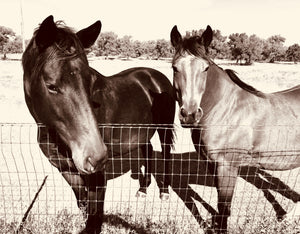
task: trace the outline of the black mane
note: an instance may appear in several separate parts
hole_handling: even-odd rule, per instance
[[[259,97],[264,98],[265,98],[265,94],[263,92],[259,91],[253,87],[247,84],[240,79],[236,74],[236,72],[230,69],[225,69],[225,71],[234,83],[236,84],[243,89]]]
[[[197,57],[201,57],[209,61],[210,61],[209,57],[208,56],[208,51],[201,42],[201,37],[199,36],[195,36],[191,37],[185,37],[182,41],[176,48],[174,59],[175,60],[185,52],[186,52]]]

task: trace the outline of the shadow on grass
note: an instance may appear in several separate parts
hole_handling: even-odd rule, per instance
[[[169,166],[170,178],[170,185],[172,188],[182,200],[187,208],[188,208],[199,224],[203,227],[210,226],[205,223],[196,206],[195,201],[200,202],[203,207],[212,215],[218,212],[196,192],[192,189],[191,185],[200,185],[212,187],[215,187],[215,176],[210,172],[214,171],[213,165],[205,160],[201,160],[196,152],[187,152],[185,153],[180,153],[172,154]],[[239,176],[262,191],[265,197],[272,205],[276,213],[277,220],[281,220],[285,217],[286,212],[279,203],[271,192],[271,190],[279,193],[283,196],[295,202],[300,201],[300,195],[279,179],[260,169],[253,167],[242,167],[239,172]],[[131,158],[122,157],[116,157],[110,161],[110,164],[107,169],[107,179],[112,179],[125,173],[132,169],[132,178],[141,178],[140,167],[144,164],[144,160],[138,157],[138,152],[131,154]],[[163,179],[163,160],[160,152],[154,152],[151,160],[152,166],[152,173],[159,185]]]
[[[212,169],[212,165],[206,161],[199,159],[197,152],[182,153],[172,154],[169,166],[170,178],[170,185],[174,192],[179,196],[191,213],[202,229],[209,229],[209,226],[201,216],[195,202],[198,201],[211,215],[218,212],[190,186],[193,185],[201,185],[211,187],[215,187],[215,176],[211,173]],[[244,167],[240,169],[239,176],[259,189],[263,191],[265,197],[272,205],[275,211],[278,220],[283,218],[286,212],[278,202],[275,197],[271,192],[271,190],[279,193],[283,196],[295,202],[300,201],[300,195],[284,183],[279,179],[264,171],[253,167]],[[122,228],[134,233],[149,233],[155,230],[165,230],[172,226],[177,229],[176,224],[168,223],[156,223],[149,219],[144,222],[135,221],[130,214],[106,214],[103,221],[107,224],[109,231],[112,226],[111,233],[116,233],[116,228]],[[131,170],[133,178],[141,179],[142,175],[140,168],[144,163],[144,159],[139,156],[138,152],[131,152],[130,157],[115,157],[108,162],[106,175],[108,180],[118,177]],[[54,223],[56,229],[60,229],[59,231],[71,229],[72,222],[66,222],[66,220],[79,220],[78,216],[73,216],[67,212],[63,212],[51,220],[51,227]],[[154,152],[151,160],[153,175],[157,182],[160,185],[163,178],[163,166],[161,152]],[[10,223],[0,218],[0,233],[13,233],[16,229],[19,223],[15,222]],[[37,230],[52,230],[47,224],[40,221],[33,222],[34,218],[28,219],[26,230],[35,230],[39,226],[43,227]],[[78,228],[85,221],[78,221]]]
[[[136,233],[147,233],[146,229],[139,224],[132,224],[130,223],[125,219],[123,214],[107,214],[109,215],[105,215],[104,218],[103,222],[107,224],[110,227],[106,229],[112,228],[112,233],[116,233],[116,229],[114,228],[125,228],[126,230],[130,230],[130,232],[131,234],[133,230]],[[104,230],[105,232],[109,232],[109,230]]]

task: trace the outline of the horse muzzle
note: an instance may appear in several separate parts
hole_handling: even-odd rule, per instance
[[[103,172],[105,170],[105,166],[107,161],[107,157],[106,156],[97,161],[96,161],[93,159],[95,158],[90,156],[86,158],[86,161],[84,165],[84,170],[82,171],[81,172],[85,174],[90,174],[95,173],[101,171]]]
[[[179,114],[179,118],[181,123],[183,127],[194,127],[198,126],[203,115],[203,111],[202,108],[198,107],[196,111],[190,112],[186,111],[186,109],[182,107]]]
[[[77,151],[72,151],[72,158],[77,169],[81,174],[92,174],[100,171],[104,171],[105,170],[105,166],[108,159],[107,150],[107,148],[104,144],[101,148],[101,151],[91,152],[87,152],[79,150]]]

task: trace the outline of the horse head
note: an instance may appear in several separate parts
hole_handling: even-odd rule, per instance
[[[210,26],[203,32],[202,36],[195,36],[183,39],[176,26],[174,26],[171,32],[171,42],[176,51],[172,62],[173,74],[173,83],[176,94],[176,97],[180,107],[179,118],[183,125],[192,125],[197,126],[199,123],[203,114],[203,111],[200,105],[202,97],[205,91],[208,70],[211,62],[207,55],[208,46],[209,46],[212,40],[212,30]]]
[[[35,32],[22,57],[24,89],[26,102],[31,113],[37,123],[41,123],[56,131],[60,137],[71,150],[74,163],[79,172],[85,174],[90,174],[103,169],[107,158],[107,149],[101,136],[98,127],[91,105],[90,95],[94,80],[96,79],[89,65],[84,49],[89,47],[96,41],[101,29],[101,22],[98,21],[89,27],[75,33],[69,28],[65,26],[60,22],[54,23],[53,16],[49,16],[44,20],[40,26]]]

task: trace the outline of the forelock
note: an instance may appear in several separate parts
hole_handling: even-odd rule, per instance
[[[196,57],[200,57],[208,61],[209,62],[211,61],[208,55],[208,51],[205,49],[204,45],[201,44],[201,37],[197,36],[192,36],[194,37],[185,37],[181,43],[175,48],[175,55],[173,59],[173,62],[177,60],[180,57],[184,56],[184,54],[194,55]]]

